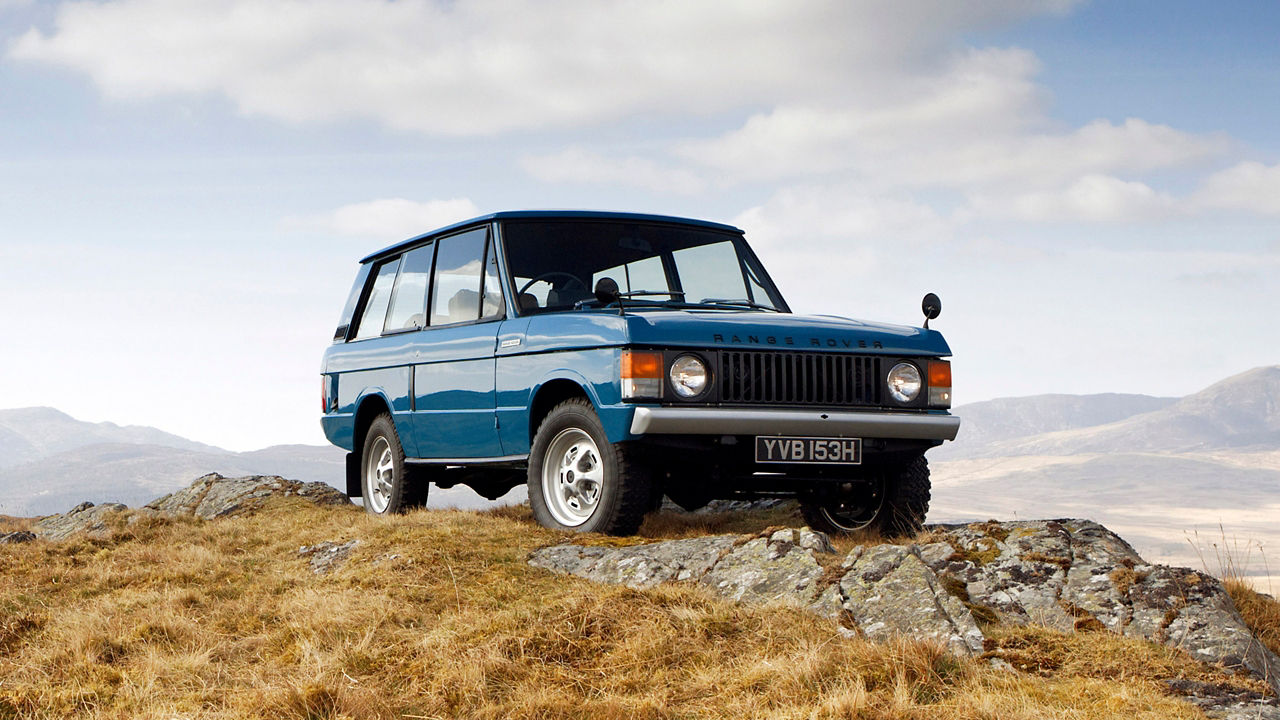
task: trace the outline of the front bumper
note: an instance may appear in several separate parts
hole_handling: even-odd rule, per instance
[[[923,440],[955,440],[961,420],[957,416],[884,412],[836,412],[812,410],[768,410],[712,408],[637,407],[630,426],[631,434],[639,436],[650,434],[739,435],[802,435],[822,437],[852,437]]]

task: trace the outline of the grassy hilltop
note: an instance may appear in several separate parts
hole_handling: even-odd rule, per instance
[[[947,656],[938,645],[910,641],[882,644],[841,636],[831,622],[795,609],[737,606],[691,584],[636,591],[552,574],[525,563],[532,549],[567,541],[618,544],[712,532],[757,532],[776,524],[798,524],[786,512],[651,517],[637,539],[586,537],[543,530],[519,507],[494,512],[420,511],[387,520],[368,517],[357,507],[319,507],[298,498],[280,498],[253,515],[213,520],[120,516],[107,536],[4,546],[0,554],[0,718],[124,717],[433,718],[1200,718],[1201,710],[1171,695],[1167,682],[1178,678],[1257,691],[1259,682],[1207,667],[1171,649],[1105,632],[1058,633],[1036,628],[983,627],[1017,670]],[[1280,605],[1235,583],[1231,592],[1252,626],[1280,648]],[[315,573],[300,546],[358,540],[348,559],[328,574]],[[3,518],[0,531],[19,529],[25,520]]]

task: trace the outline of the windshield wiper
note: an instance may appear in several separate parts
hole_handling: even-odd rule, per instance
[[[690,305],[692,304],[683,302],[685,293],[681,291],[668,290],[660,291],[637,290],[617,293],[617,303],[621,311],[623,299],[639,298],[653,296],[664,296],[679,297],[680,301],[649,301],[672,305]],[[607,304],[602,304],[597,298],[588,298],[574,302],[574,309],[581,309],[589,305],[594,305],[607,308]]]
[[[769,305],[765,305],[757,303],[744,299],[705,298],[699,301],[699,304],[719,305],[737,307],[744,307],[775,312],[782,312],[777,308]]]

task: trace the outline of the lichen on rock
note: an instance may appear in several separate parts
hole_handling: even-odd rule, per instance
[[[1097,523],[1082,519],[933,526],[929,543],[858,546],[839,564],[819,560],[831,547],[826,537],[809,529],[786,529],[759,536],[721,536],[660,542],[621,548],[603,548],[562,545],[535,551],[529,563],[597,581],[643,588],[663,582],[699,582],[725,598],[752,603],[778,602],[798,606],[841,623],[844,631],[876,639],[897,635],[934,639],[959,655],[981,654],[985,637],[975,615],[986,621],[1041,625],[1062,631],[1103,630],[1147,639],[1178,648],[1203,661],[1254,674],[1280,692],[1280,659],[1254,638],[1218,580],[1191,570],[1147,564],[1125,541]]]

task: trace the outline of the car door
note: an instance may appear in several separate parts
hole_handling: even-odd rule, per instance
[[[418,457],[437,460],[489,458],[502,455],[496,427],[495,364],[496,334],[505,311],[488,227],[481,227],[437,239],[430,287],[426,329],[418,334],[421,339],[415,352],[412,382],[414,436]]]

